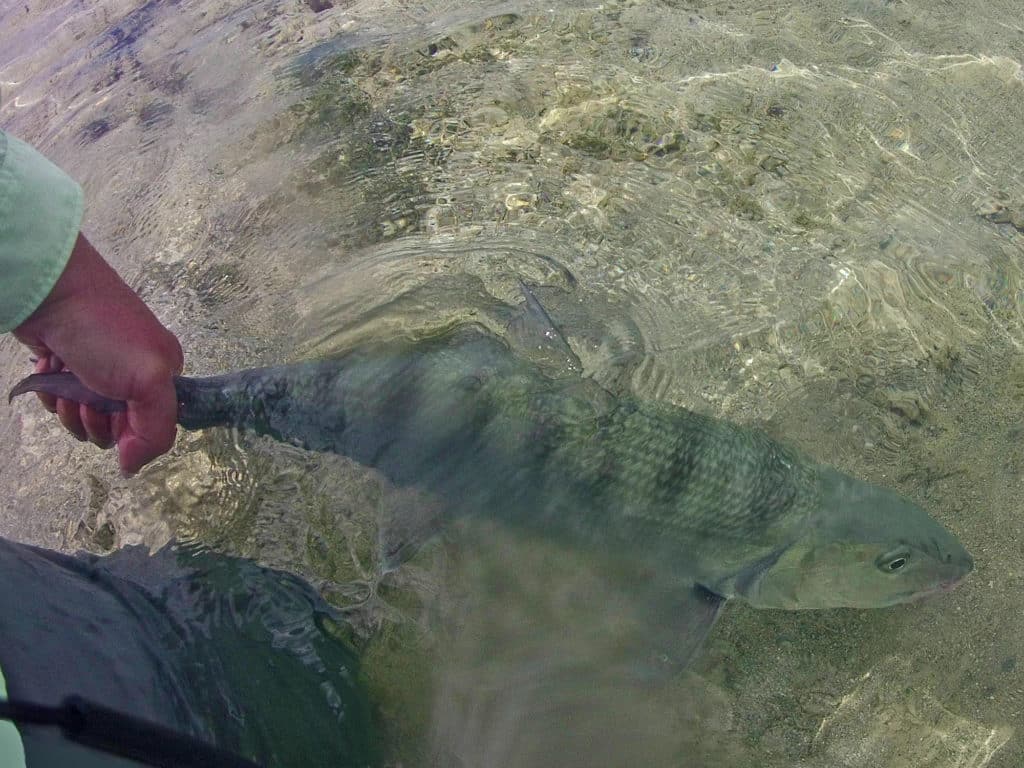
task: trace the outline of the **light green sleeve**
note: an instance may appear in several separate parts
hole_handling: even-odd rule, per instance
[[[78,184],[27,144],[0,130],[0,332],[10,331],[22,323],[47,296],[66,265],[78,233],[83,211],[83,194]]]
[[[24,749],[19,732],[14,724],[8,721],[0,721],[0,760],[0,764],[8,768],[25,768],[25,760]],[[7,699],[6,684],[2,672],[0,672],[0,698]]]

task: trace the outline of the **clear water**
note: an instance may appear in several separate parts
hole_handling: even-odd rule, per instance
[[[1016,160],[1024,123],[1024,17],[1015,3],[834,2],[681,4],[674,2],[540,3],[341,3],[319,14],[297,2],[181,2],[0,4],[0,122],[38,146],[82,183],[87,195],[85,230],[183,341],[190,373],[205,373],[329,353],[361,340],[483,315],[489,302],[515,300],[518,276],[547,286],[543,296],[593,375],[636,392],[767,429],[817,458],[907,494],[956,532],[975,556],[977,570],[957,592],[926,603],[882,611],[787,613],[728,607],[698,665],[664,691],[625,689],[606,672],[631,619],[629,596],[610,592],[597,562],[501,531],[463,531],[460,546],[436,546],[375,593],[375,514],[387,489],[352,463],[222,431],[183,435],[173,453],[130,482],[118,477],[111,457],[71,441],[28,402],[0,412],[0,534],[70,551],[190,538],[304,574],[351,614],[364,636],[368,682],[392,724],[397,762],[451,765],[587,765],[860,766],[1016,766],[1024,756],[1018,723],[1024,704],[1021,518],[1022,284],[1024,185]],[[3,338],[0,384],[7,386],[28,370],[23,351]]]

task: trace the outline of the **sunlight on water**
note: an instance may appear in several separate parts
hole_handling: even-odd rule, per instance
[[[911,690],[896,698],[888,689],[887,679],[904,677],[906,672],[895,659],[883,659],[879,668],[867,672],[850,693],[843,697],[835,712],[824,719],[814,741],[836,766],[875,764],[901,766],[941,766],[952,765],[974,768],[985,766],[1013,735],[1014,729],[1008,726],[987,728],[950,712],[928,691]]]
[[[0,10],[0,125],[41,147],[86,188],[86,231],[184,342],[188,373],[200,374],[338,353],[359,343],[432,332],[470,321],[503,335],[524,280],[532,285],[589,376],[611,391],[658,399],[763,428],[819,459],[906,494],[956,533],[974,555],[978,569],[958,591],[923,604],[883,611],[773,612],[729,607],[695,667],[657,688],[616,673],[636,662],[624,649],[644,625],[632,602],[641,585],[607,583],[609,566],[582,552],[488,528],[455,532],[393,572],[380,551],[393,488],[352,462],[221,429],[182,436],[171,454],[130,481],[118,476],[111,457],[72,443],[28,400],[0,413],[0,521],[4,535],[67,550],[189,539],[301,573],[347,613],[362,644],[370,689],[386,712],[397,761],[441,765],[690,765],[1009,767],[1024,757],[1017,723],[1023,710],[1020,535],[1024,191],[1017,161],[1024,123],[1020,9],[1012,3],[936,4],[825,0],[774,7],[742,2],[689,8],[674,2],[559,3],[351,2],[316,12],[305,2],[107,2],[8,6]],[[27,371],[26,354],[4,338],[2,383],[9,386]]]

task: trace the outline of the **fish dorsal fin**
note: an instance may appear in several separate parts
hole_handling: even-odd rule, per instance
[[[526,356],[552,369],[560,375],[580,375],[584,370],[582,364],[531,288],[521,278],[518,282],[524,297],[524,303],[507,325],[507,331],[509,342]]]

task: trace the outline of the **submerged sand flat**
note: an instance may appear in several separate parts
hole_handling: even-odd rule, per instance
[[[198,374],[331,353],[356,342],[468,321],[494,325],[494,306],[517,300],[519,277],[533,282],[589,374],[605,384],[765,428],[820,460],[904,493],[957,534],[974,556],[977,570],[958,591],[921,604],[871,612],[760,612],[730,605],[697,666],[657,692],[626,688],[606,670],[617,658],[615,633],[637,631],[627,591],[614,593],[601,562],[505,532],[461,532],[373,588],[380,567],[376,523],[392,489],[351,463],[224,431],[182,437],[172,453],[130,482],[119,478],[112,458],[69,440],[28,401],[0,411],[0,534],[70,551],[190,538],[302,573],[351,613],[371,681],[404,764],[609,765],[646,754],[649,765],[1010,767],[1024,760],[1019,724],[1024,703],[1021,518],[1024,187],[1017,165],[1024,123],[1020,11],[1015,3],[832,2],[683,5],[674,2],[540,3],[339,3],[318,13],[303,3],[155,2],[12,4],[0,9],[0,122],[65,167],[87,190],[86,231],[184,342],[189,372]],[[3,338],[2,384],[26,373],[25,353]]]

